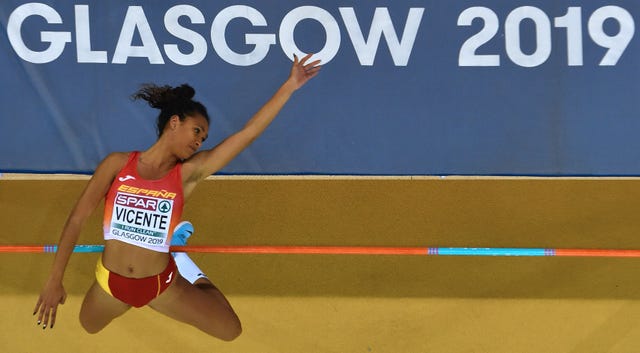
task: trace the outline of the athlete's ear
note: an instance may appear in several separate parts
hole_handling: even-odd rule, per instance
[[[172,115],[170,119],[170,125],[172,130],[175,130],[178,125],[178,124],[180,121],[180,117],[177,115]]]

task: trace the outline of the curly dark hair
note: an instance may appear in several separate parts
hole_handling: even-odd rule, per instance
[[[157,120],[157,129],[158,137],[161,136],[167,123],[173,115],[177,115],[183,122],[187,115],[199,114],[203,116],[209,124],[210,120],[206,108],[200,102],[193,100],[196,91],[186,83],[176,87],[172,87],[168,85],[160,86],[153,84],[143,84],[139,90],[131,96],[133,100],[141,99],[146,101],[152,107],[160,110]]]

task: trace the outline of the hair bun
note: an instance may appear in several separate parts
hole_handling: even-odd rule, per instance
[[[195,90],[190,86],[187,84],[183,84],[179,86],[172,89],[172,93],[177,97],[175,98],[189,100],[193,98],[195,94]]]
[[[195,90],[186,83],[176,87],[172,87],[168,85],[160,86],[153,84],[144,84],[139,91],[132,95],[132,99],[142,99],[148,102],[149,105],[154,108],[163,110],[175,106],[180,106],[191,101],[195,94]]]

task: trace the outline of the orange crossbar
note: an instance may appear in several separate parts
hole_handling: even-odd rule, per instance
[[[629,258],[640,257],[640,250],[610,249],[558,249],[536,248],[471,248],[459,247],[455,248],[431,247],[371,247],[349,246],[226,246],[192,245],[190,246],[172,246],[169,251],[176,252],[235,254],[313,254],[336,255],[409,255],[450,256],[520,256],[524,257],[537,256],[584,257],[624,257]],[[0,245],[0,253],[53,253],[57,251],[57,245]],[[105,245],[76,245],[73,252],[89,253],[102,252]]]

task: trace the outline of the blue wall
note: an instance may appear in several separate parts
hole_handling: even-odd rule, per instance
[[[197,89],[196,98],[207,106],[213,119],[207,147],[211,147],[244,124],[286,78],[293,52],[315,52],[325,63],[321,74],[296,94],[265,134],[221,172],[235,174],[286,174],[291,173],[400,175],[464,174],[481,175],[640,175],[639,46],[635,23],[640,11],[640,2],[618,0],[581,2],[556,0],[522,1],[290,1],[147,1],[48,1],[41,3],[5,0],[0,3],[0,73],[4,83],[0,96],[0,171],[71,172],[88,173],[109,152],[146,148],[155,141],[155,110],[128,98],[143,83],[176,84],[187,82]]]

